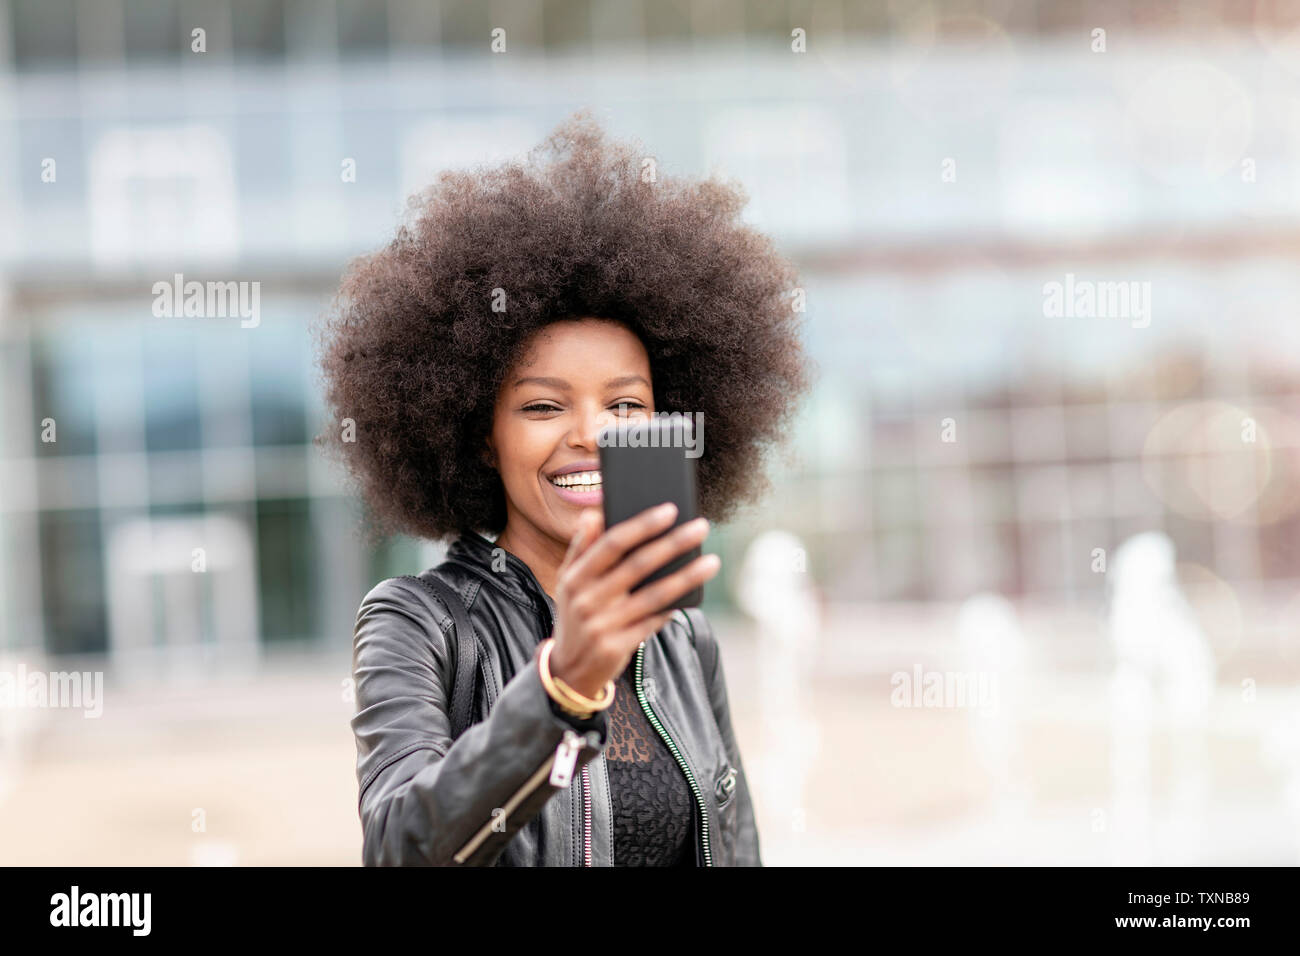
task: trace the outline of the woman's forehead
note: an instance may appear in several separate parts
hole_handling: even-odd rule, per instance
[[[613,368],[625,370],[625,375],[639,374],[649,379],[648,353],[640,339],[622,323],[607,319],[585,318],[559,321],[539,329],[529,341],[518,366],[519,375],[512,376],[512,381],[526,373],[530,376],[545,376],[548,370],[566,368],[572,371],[580,371],[584,380]]]

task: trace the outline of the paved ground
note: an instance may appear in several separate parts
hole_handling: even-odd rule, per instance
[[[183,681],[112,685],[102,718],[84,719],[75,711],[29,711],[38,723],[5,768],[0,800],[0,863],[93,865],[358,864],[360,856],[353,743],[342,687],[349,661],[338,657],[286,660],[245,679],[218,679],[195,673]],[[1024,710],[1017,751],[1028,782],[1022,794],[997,798],[996,780],[976,755],[968,711],[890,707],[888,668],[835,650],[834,640],[817,668],[809,700],[816,739],[808,748],[801,790],[795,757],[770,735],[758,707],[758,667],[753,641],[739,629],[722,630],[735,721],[754,791],[767,864],[1113,863],[1125,847],[1112,806],[1111,757],[1105,674],[1057,669],[1036,678]],[[1158,862],[1295,864],[1300,858],[1297,828],[1283,801],[1283,769],[1262,744],[1258,728],[1283,721],[1290,698],[1284,689],[1266,690],[1247,708],[1234,688],[1222,685],[1210,715],[1204,814],[1177,813],[1178,767],[1174,736],[1157,730],[1152,747],[1153,859]],[[904,658],[928,654],[920,631]],[[802,793],[801,812],[788,808],[789,793]]]

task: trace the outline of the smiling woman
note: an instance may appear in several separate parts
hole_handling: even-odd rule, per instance
[[[730,719],[724,672],[708,622],[700,612],[661,611],[718,574],[718,556],[704,553],[641,585],[649,575],[701,546],[709,526],[764,489],[763,454],[780,439],[810,378],[790,300],[795,272],[762,235],[735,221],[744,201],[740,190],[714,182],[642,181],[637,151],[609,145],[590,117],[577,116],[558,130],[527,163],[472,173],[445,173],[415,206],[416,217],[386,249],[353,265],[324,335],[322,369],[335,423],[317,440],[344,460],[371,509],[375,530],[454,539],[445,562],[417,577],[389,578],[367,593],[357,616],[353,662],[363,856],[368,864],[501,865],[761,865],[753,806]],[[614,421],[648,418],[664,412],[709,417],[710,446],[697,465],[701,518],[677,524],[670,503],[603,528],[599,430]]]

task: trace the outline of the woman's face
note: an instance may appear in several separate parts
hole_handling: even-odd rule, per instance
[[[594,318],[557,321],[536,333],[519,365],[508,374],[498,393],[489,443],[504,486],[507,502],[507,527],[511,540],[547,538],[550,544],[567,547],[583,509],[602,505],[597,436],[601,427],[623,418],[646,417],[655,411],[649,357],[639,338],[619,322]]]

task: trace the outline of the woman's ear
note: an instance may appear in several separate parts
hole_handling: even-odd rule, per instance
[[[480,452],[481,459],[485,465],[494,470],[498,469],[496,452],[490,436],[485,439],[483,447]]]

